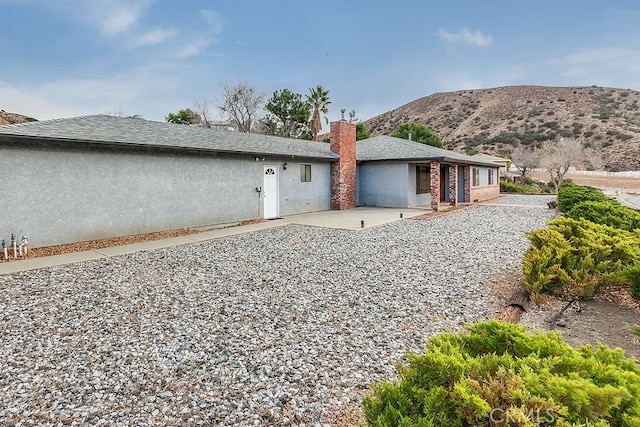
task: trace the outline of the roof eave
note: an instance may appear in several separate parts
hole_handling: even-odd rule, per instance
[[[176,145],[142,144],[128,142],[80,139],[40,136],[0,133],[0,141],[7,140],[12,142],[23,141],[44,141],[62,144],[70,144],[95,147],[151,149],[156,150],[188,152],[230,154],[257,156],[269,156],[312,159],[318,159],[330,161],[334,161],[339,159],[339,155],[335,154],[320,155],[304,154],[297,154],[244,150],[213,149],[202,147],[189,147]]]

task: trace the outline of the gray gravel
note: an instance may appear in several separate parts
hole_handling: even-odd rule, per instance
[[[395,364],[409,350],[419,351],[428,337],[440,332],[461,330],[464,324],[493,316],[505,298],[495,285],[503,278],[520,270],[521,257],[528,244],[524,232],[544,226],[554,211],[524,207],[478,206],[426,221],[407,219],[378,227],[353,232],[291,225],[199,244],[171,248],[0,277],[0,419],[5,425],[104,424],[133,425],[321,425],[333,423],[343,414],[359,408],[359,401],[372,383],[395,375]],[[547,197],[519,196],[516,205],[546,205]]]

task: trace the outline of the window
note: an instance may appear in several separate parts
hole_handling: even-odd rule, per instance
[[[421,194],[430,193],[430,166],[416,166],[416,194]]]
[[[309,164],[301,164],[300,167],[300,178],[301,182],[311,182],[311,165]]]
[[[472,168],[472,186],[479,186],[480,184],[480,172],[479,168]]]
[[[488,172],[488,185],[494,185],[494,170],[492,169],[490,169],[486,172]]]

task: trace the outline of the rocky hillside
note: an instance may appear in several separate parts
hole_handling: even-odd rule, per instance
[[[19,114],[7,112],[4,110],[0,110],[0,125],[7,125],[17,123],[22,123],[27,122],[38,121],[31,117],[26,116]]]
[[[400,123],[411,122],[424,124],[442,138],[446,148],[469,153],[480,152],[509,154],[512,147],[521,144],[529,145],[546,140],[553,140],[563,137],[575,137],[586,145],[601,148],[603,161],[607,170],[640,170],[640,92],[628,89],[607,88],[594,86],[586,87],[511,86],[488,89],[470,90],[434,94],[416,100],[366,121],[365,125],[374,135],[391,133]]]

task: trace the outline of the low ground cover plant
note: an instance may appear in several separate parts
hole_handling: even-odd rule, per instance
[[[569,211],[576,203],[587,201],[608,201],[610,199],[597,189],[593,187],[577,185],[570,182],[565,181],[560,187],[558,191],[558,206],[560,211],[564,213]]]
[[[606,346],[571,348],[556,332],[529,334],[521,326],[490,321],[469,326],[464,334],[442,334],[430,339],[423,354],[407,354],[407,362],[398,366],[399,380],[390,382],[383,382],[373,387],[363,401],[363,408],[367,424],[371,426],[453,426],[586,426],[640,426],[640,368],[633,359],[626,359],[622,350],[613,350]]]
[[[558,198],[559,209],[563,212],[563,216],[550,222],[548,227],[528,233],[528,237],[532,244],[525,254],[523,261],[526,287],[534,297],[543,294],[548,294],[572,298],[589,299],[610,285],[620,285],[628,287],[630,293],[635,299],[640,299],[640,214],[607,197],[595,188],[567,183],[560,187]]]
[[[630,231],[640,229],[640,213],[614,200],[609,199],[604,201],[585,201],[574,204],[568,212],[565,212],[565,216],[575,219],[585,219],[597,224],[608,225],[615,228]]]
[[[597,224],[588,220],[562,217],[550,222],[547,228],[532,231],[527,235],[532,244],[525,254],[523,261],[526,287],[534,297],[543,294],[548,294],[572,298],[589,299],[609,285],[626,285],[632,290],[640,287],[640,231],[631,232],[605,225]]]

